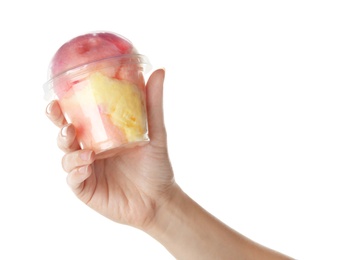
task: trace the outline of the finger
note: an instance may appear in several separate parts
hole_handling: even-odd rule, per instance
[[[92,173],[92,169],[91,165],[86,165],[73,169],[67,176],[67,183],[74,192],[77,193],[83,188],[84,182],[84,181],[90,177]]]
[[[94,162],[95,158],[95,153],[91,150],[78,150],[73,152],[67,153],[63,156],[62,161],[62,166],[65,171],[69,173],[75,169],[79,167],[88,165]]]
[[[65,152],[69,152],[77,150],[81,149],[80,148],[79,144],[76,138],[76,132],[75,128],[72,124],[68,124],[61,128],[61,129],[59,134],[57,138],[57,142],[58,146],[61,150]]]
[[[56,126],[61,127],[67,123],[65,118],[57,101],[55,100],[54,100],[47,105],[46,110],[46,114],[47,116]]]
[[[149,131],[151,142],[157,142],[165,145],[166,139],[166,132],[164,123],[163,106],[163,86],[165,74],[165,69],[160,69],[153,72],[148,81],[146,86],[147,94],[147,103],[148,119]]]

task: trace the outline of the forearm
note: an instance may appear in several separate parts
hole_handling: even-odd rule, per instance
[[[172,255],[178,259],[238,259],[291,259],[278,253],[263,247],[253,242],[230,228],[210,214],[201,207],[188,196],[179,188],[176,188],[173,197],[168,203],[161,206],[157,214],[154,225],[146,231],[163,245]]]

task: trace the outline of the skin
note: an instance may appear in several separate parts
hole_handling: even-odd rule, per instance
[[[67,173],[67,183],[75,194],[80,200],[99,213],[115,222],[132,226],[143,231],[157,240],[177,259],[291,259],[293,259],[256,243],[235,231],[210,214],[187,195],[174,180],[174,176],[167,150],[167,138],[163,115],[163,86],[165,71],[160,69],[153,72],[147,83],[147,105],[150,141],[146,146],[133,148],[107,159],[96,160],[94,152],[90,150],[81,150],[76,140],[76,133],[74,127],[66,122],[57,101],[51,101],[46,110],[46,114],[60,130],[57,140],[58,147],[65,152],[62,161],[62,167]]]

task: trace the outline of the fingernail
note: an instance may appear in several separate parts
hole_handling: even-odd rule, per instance
[[[50,102],[46,108],[46,112],[47,114],[51,114],[52,108],[52,101],[51,104]]]
[[[92,155],[92,151],[84,151],[80,154],[80,158],[84,161],[88,161],[90,160]]]
[[[61,130],[61,133],[62,137],[66,137],[67,136],[68,128],[69,125],[64,126]]]

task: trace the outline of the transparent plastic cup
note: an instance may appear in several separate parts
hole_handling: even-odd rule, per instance
[[[83,64],[68,70],[57,75],[52,78],[44,85],[45,99],[49,101],[53,100],[57,100],[67,121],[75,126],[77,139],[82,149],[92,149],[95,153],[97,159],[105,158],[113,155],[123,150],[123,149],[145,144],[149,142],[146,103],[145,80],[145,75],[150,69],[150,64],[148,60],[145,56],[137,54],[126,54],[122,55],[109,57]]]

